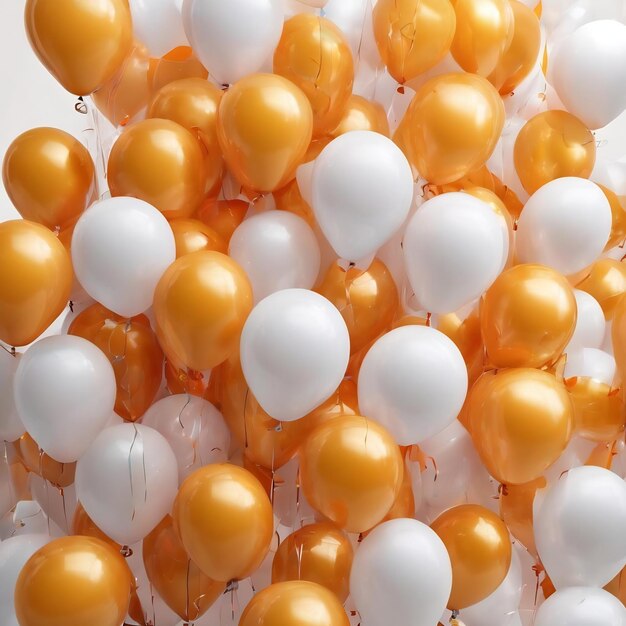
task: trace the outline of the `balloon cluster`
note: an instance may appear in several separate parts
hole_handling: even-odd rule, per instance
[[[626,164],[603,157],[595,131],[620,142],[610,123],[626,109],[626,9],[622,0],[45,0],[26,0],[25,25],[34,52],[63,87],[80,98],[100,135],[97,156],[60,129],[35,128],[17,137],[4,156],[3,181],[22,219],[0,223],[0,439],[5,443],[0,475],[0,618],[1,626],[173,626],[180,622],[211,626],[436,626],[441,622],[474,626],[625,626],[626,488],[626,261]]]

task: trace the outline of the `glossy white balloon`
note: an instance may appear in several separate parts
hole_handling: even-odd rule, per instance
[[[176,47],[188,45],[187,38],[184,30],[181,9],[182,0],[129,0],[134,32],[137,39],[147,47],[152,57],[161,58]]]
[[[567,353],[567,358],[564,373],[564,378],[567,379],[573,377],[587,377],[611,385],[614,379],[616,370],[616,363],[613,356],[602,350],[594,348],[582,348]]]
[[[626,609],[620,600],[605,590],[591,587],[572,587],[558,590],[545,601],[539,608],[535,617],[534,626],[626,626]]]
[[[588,293],[581,290],[575,289],[574,294],[577,306],[577,320],[575,330],[566,350],[566,352],[577,349],[584,348],[600,348],[603,342],[606,328],[606,323],[603,311],[600,305],[596,299]]]
[[[20,358],[19,354],[13,355],[0,347],[0,441],[6,441],[11,442],[16,440],[25,432],[25,428],[20,419],[15,405],[13,385],[15,376]]]

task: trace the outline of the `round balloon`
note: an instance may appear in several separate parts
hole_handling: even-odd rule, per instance
[[[536,614],[534,622],[535,626],[623,626],[626,622],[626,609],[620,600],[604,590],[596,588],[576,586],[558,590],[545,601],[539,608]]]
[[[148,3],[143,0],[129,0],[129,5],[131,12],[134,32],[137,39],[147,46],[152,56],[158,58],[162,57],[177,47],[187,45],[187,40],[185,35],[180,7],[181,3],[176,0],[159,0]]]
[[[568,349],[586,348],[600,348],[604,339],[606,327],[606,323],[602,309],[599,303],[593,296],[582,290],[574,289],[574,295],[576,300],[577,312],[577,320],[575,329],[568,345]]]

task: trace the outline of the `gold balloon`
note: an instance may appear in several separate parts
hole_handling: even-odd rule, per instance
[[[206,199],[196,213],[195,217],[217,233],[217,234],[227,247],[235,230],[243,221],[249,209],[249,203],[241,200],[224,200]]]
[[[205,168],[202,150],[198,142],[190,132],[175,122],[159,119],[149,119],[129,126],[112,147],[108,163],[108,180],[112,196],[131,196],[146,201],[158,209],[169,219],[189,217],[199,206],[205,191]]]
[[[348,532],[364,532],[376,525],[385,517],[395,502],[402,484],[403,474],[403,461],[398,448],[390,434],[374,421],[358,416],[343,416],[322,424],[311,433],[302,446],[300,453],[300,472],[303,491],[308,501],[316,510]]]
[[[476,604],[491,594],[502,582],[506,576],[510,567],[512,550],[508,529],[502,520],[493,512],[481,506],[471,504],[453,507],[442,514],[432,523],[431,527],[443,541],[450,557],[452,568],[452,588],[447,608],[458,610]]]
[[[390,133],[389,124],[385,110],[379,103],[365,99],[361,96],[355,95],[351,95],[348,101],[342,117],[338,125],[329,134],[334,138],[354,130],[365,130],[379,133],[389,137]]]
[[[269,549],[273,534],[274,521],[272,507],[268,497],[259,481],[248,470],[229,464],[211,464],[198,469],[185,480],[181,486],[173,507],[174,521],[186,552],[202,571],[214,581],[226,582],[246,578],[259,567]]]
[[[60,229],[79,216],[90,202],[94,189],[95,172],[93,162],[88,151],[80,142],[70,135],[60,130],[52,128],[35,128],[22,134],[14,140],[7,150],[3,165],[3,181],[7,194],[20,214],[25,219],[40,223],[53,230]]]
[[[574,425],[574,409],[566,387],[550,373],[530,368],[519,368],[484,374],[474,385],[470,391],[467,402],[468,419],[474,444],[486,468],[493,477],[505,484],[524,484],[539,478],[548,467],[557,460],[569,442]]]
[[[483,296],[480,308],[482,335],[489,360],[495,367],[541,367],[547,364],[553,364],[560,356],[573,334],[577,318],[577,308],[572,288],[564,277],[553,269],[539,265],[523,264],[512,267],[501,274]]]
[[[610,236],[604,250],[609,250],[623,243],[626,239],[626,198],[623,197],[623,201],[611,190],[602,185],[598,185],[602,190],[607,198],[611,209],[612,217],[612,224]]]
[[[320,584],[335,594],[341,603],[345,602],[349,594],[349,579],[353,556],[353,549],[348,536],[331,523],[324,522],[305,526],[297,530],[282,541],[274,557],[272,567],[272,584],[292,580],[304,580]]]
[[[180,257],[166,270],[156,287],[153,306],[157,325],[157,335],[165,353],[175,364],[199,371],[209,369],[224,361],[238,346],[239,338],[245,321],[252,308],[252,290],[248,278],[237,263],[224,254],[211,251],[199,251]]]
[[[77,95],[88,95],[102,85],[116,73],[131,49],[132,43],[132,24],[130,10],[126,0],[31,0],[27,0],[25,11],[25,26],[31,45],[42,63],[64,88]]]
[[[436,77],[426,82],[415,95],[394,137],[411,163],[428,182],[437,185],[453,182],[484,165],[494,149],[502,131],[505,117],[504,105],[498,93],[487,80],[477,75],[455,73]]]
[[[586,292],[593,296],[599,303],[603,310],[607,320],[612,319],[616,305],[619,299],[626,291],[626,262],[611,259],[599,259],[590,268],[587,275],[581,282],[576,285],[576,288]]]
[[[39,224],[24,220],[13,220],[0,223],[0,340],[12,346],[25,346],[35,340],[61,313],[69,300],[73,276],[70,258],[62,244],[50,230]]]
[[[303,219],[313,228],[315,228],[316,222],[312,209],[302,196],[296,180],[294,179],[279,190],[274,191],[273,195],[277,210],[283,210],[291,212],[297,215]]]
[[[194,219],[176,219],[169,222],[174,234],[176,245],[176,254],[177,258],[195,252],[204,250],[220,252],[226,254],[227,252],[227,246],[215,231],[201,221]]]
[[[200,78],[204,80],[208,80],[208,72],[195,56],[191,47],[187,46],[180,46],[168,52],[163,58],[151,58],[148,76],[152,91],[154,93],[158,92],[161,88],[170,83],[176,81],[189,78]]]
[[[268,74],[256,74],[244,78],[231,87],[222,98],[218,116],[218,137],[227,165],[240,184],[257,192],[271,192],[282,187],[295,177],[295,170],[303,160],[312,137],[313,113],[306,95],[290,81],[280,76]]]
[[[514,26],[513,10],[508,0],[454,0],[454,7],[456,18],[456,28],[451,48],[451,53],[455,60],[465,71],[481,75],[486,77],[494,71],[511,42],[513,36]]]
[[[36,552],[24,565],[16,582],[14,601],[16,615],[20,626],[84,626],[88,624],[103,626],[119,626],[124,620],[128,609],[131,590],[131,573],[122,556],[105,543],[95,538],[82,536],[70,536],[53,540]]]
[[[30,472],[37,474],[56,487],[62,489],[74,483],[76,467],[76,463],[62,463],[52,458],[41,450],[38,445],[26,431],[20,438],[13,443],[16,452],[18,456]]]
[[[448,0],[378,0],[373,11],[373,19],[374,33],[379,52],[391,76],[401,84],[415,77],[433,67],[442,60],[450,49],[455,32],[456,18],[452,3]]]

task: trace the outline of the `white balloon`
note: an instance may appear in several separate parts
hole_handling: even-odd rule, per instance
[[[605,590],[591,587],[572,587],[558,590],[545,601],[539,608],[535,617],[534,626],[626,626],[626,609],[620,600]]]
[[[387,428],[394,437],[399,445],[412,445],[435,435],[451,424],[460,412],[467,393],[468,379],[466,365],[458,348],[447,336],[435,329],[423,326],[404,326],[391,331],[376,341],[363,360],[358,379],[358,403],[363,415],[372,418]]]
[[[610,234],[612,222],[611,209],[607,198],[598,185],[586,179],[574,177],[566,177],[553,180],[544,185],[533,194],[525,205],[518,222],[516,241],[516,248],[520,261],[524,263],[536,263],[549,266],[567,275],[580,271],[592,263],[601,255]]]
[[[29,348],[21,359],[14,380],[15,403],[20,417],[26,429],[39,446],[50,456],[59,462],[66,463],[76,461],[86,450],[111,417],[116,395],[116,382],[112,366],[105,354],[91,342],[76,336],[62,335],[49,337],[38,341]]]
[[[270,416],[281,421],[294,421],[304,416],[327,399],[336,391],[346,371],[350,352],[349,334],[345,322],[339,312],[327,299],[311,291],[300,289],[287,289],[272,294],[255,306],[245,323],[241,338],[241,366],[250,389],[261,406]]]
[[[361,625],[366,626],[387,626],[391,625],[434,626],[442,614],[449,597],[452,581],[452,574],[449,556],[444,544],[434,531],[417,520],[404,518],[388,521],[378,526],[362,541],[355,554],[350,575],[350,592],[361,617]]]
[[[606,323],[603,311],[600,305],[596,299],[588,293],[581,290],[575,289],[574,291],[577,307],[577,320],[575,330],[566,350],[568,352],[575,349],[586,348],[600,348],[604,339]]]
[[[176,458],[166,439],[154,429],[140,424],[123,424],[103,430],[77,464],[75,481],[78,498],[88,515],[103,532],[120,544],[130,545],[144,538],[170,511],[178,490],[178,471]]]
[[[456,311],[479,297],[494,281],[504,266],[508,255],[509,240],[505,222],[488,204],[466,193],[452,192],[432,198],[419,207],[408,223],[403,242],[404,259],[409,280],[421,307],[427,312],[444,314]]]
[[[378,248],[388,241],[401,226],[408,215],[413,200],[413,176],[406,157],[389,138],[371,131],[353,131],[339,136],[328,144],[315,161],[312,180],[312,207],[322,231],[339,256],[350,261],[356,261],[374,254]]]
[[[592,348],[582,348],[567,353],[567,358],[564,373],[564,379],[575,377],[586,377],[611,385],[615,376],[616,364],[614,357],[600,349]]]
[[[566,38],[558,45],[551,61],[552,67],[551,74],[556,91],[569,112],[581,119],[591,129],[597,129],[605,126],[620,115],[626,107],[626,40],[626,25],[615,20],[598,20],[583,25]]]
[[[595,466],[584,466],[571,469],[545,491],[545,497],[535,500],[534,523],[534,534],[539,557],[557,590],[569,586],[593,586],[602,587],[612,580],[626,564],[626,486],[624,480],[611,471]]]
[[[196,396],[185,394],[179,394],[166,397],[154,403],[142,417],[142,424],[155,429],[168,441],[177,459],[179,483],[195,470],[205,465],[213,463],[222,463],[227,461],[230,444],[230,433],[220,412],[209,402]]]
[[[78,279],[90,296],[106,307],[122,316],[129,317],[142,313],[151,306],[156,285],[166,269],[176,259],[174,235],[167,221],[157,209],[142,200],[128,197],[115,197],[95,203],[82,214],[75,227],[71,247],[73,266]]]
[[[129,0],[134,32],[138,40],[147,47],[152,57],[161,58],[176,47],[188,45],[183,25],[181,10],[182,0]]]
[[[250,280],[256,303],[277,290],[291,288],[311,289],[315,283],[320,269],[320,249],[313,231],[303,219],[296,215],[286,211],[271,210],[249,217],[236,229],[231,238],[229,246],[229,254],[244,269]]]
[[[15,376],[20,358],[19,354],[12,355],[0,346],[0,441],[12,442],[19,438],[25,432],[25,428],[20,419],[15,405],[13,385]]]

